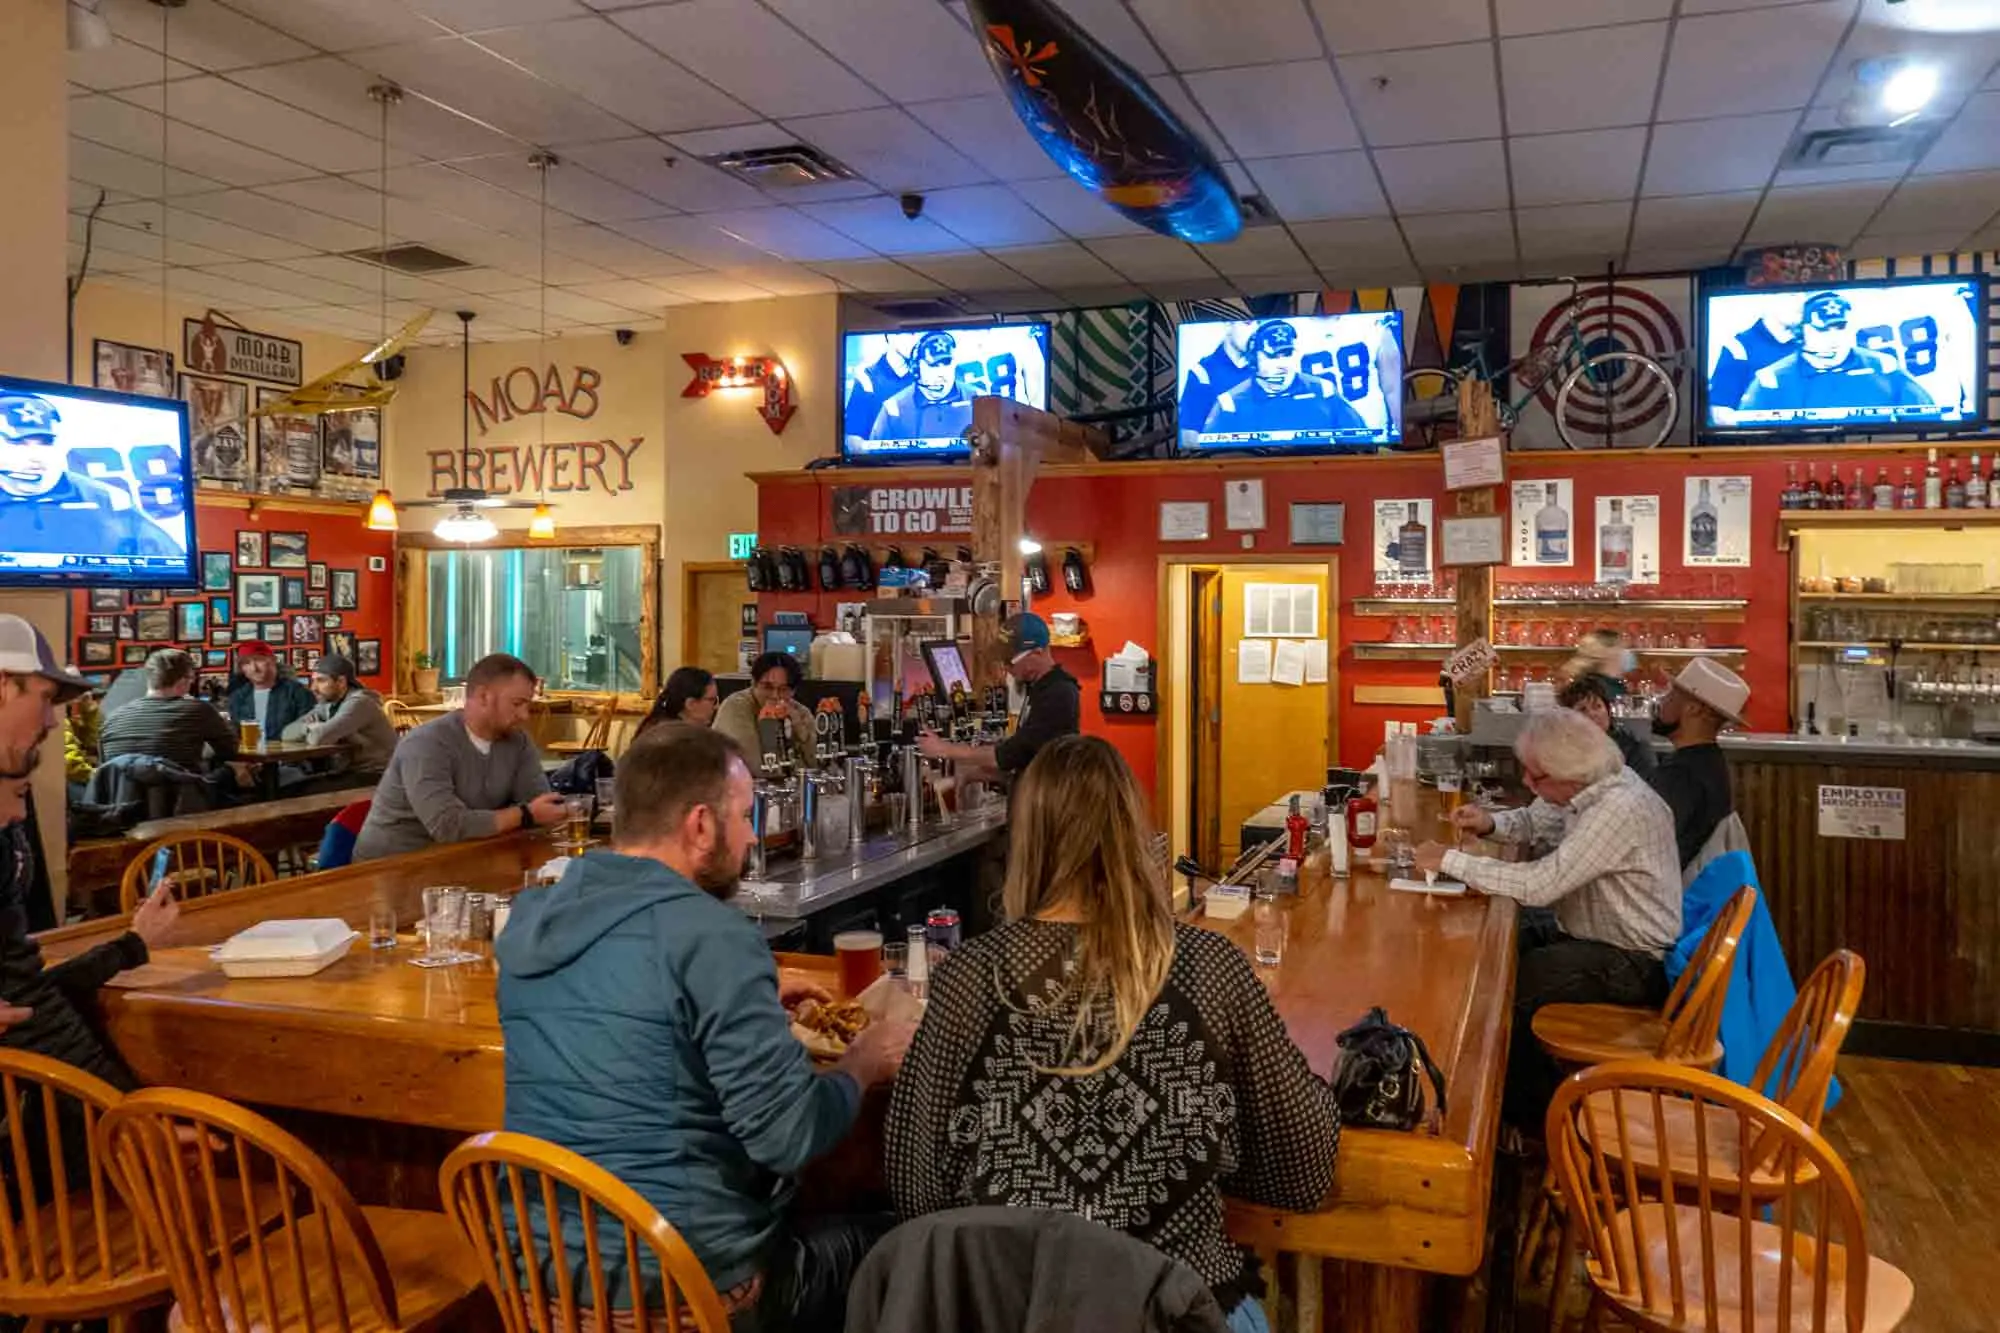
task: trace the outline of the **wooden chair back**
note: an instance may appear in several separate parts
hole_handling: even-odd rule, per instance
[[[1747,884],[1734,893],[1708,928],[1673,989],[1661,1013],[1666,1024],[1657,1058],[1685,1063],[1694,1062],[1697,1054],[1714,1049],[1737,949],[1757,899],[1757,890]]]
[[[405,703],[395,699],[383,700],[384,711],[393,728],[399,736],[407,733],[420,724],[420,718]]]
[[[1856,1013],[1864,988],[1866,968],[1861,955],[1842,948],[1822,960],[1799,990],[1778,1031],[1767,1046],[1748,1085],[1777,1102],[1811,1128],[1818,1130],[1837,1059]]]
[[[104,1115],[100,1133],[123,1192],[165,1260],[185,1333],[239,1333],[246,1329],[284,1330],[294,1328],[346,1333],[365,1309],[389,1329],[399,1325],[395,1286],[376,1237],[349,1191],[318,1156],[279,1126],[224,1099],[182,1089],[154,1088],[129,1095]],[[259,1187],[273,1190],[282,1203],[276,1221],[232,1242],[231,1191],[240,1196],[242,1214],[257,1215],[254,1193]],[[217,1170],[219,1160],[232,1168],[227,1175]]]
[[[1588,1277],[1602,1296],[1654,1326],[1689,1328],[1863,1329],[1868,1307],[1869,1260],[1860,1197],[1842,1161],[1817,1133],[1774,1101],[1705,1071],[1648,1059],[1596,1065],[1571,1077],[1560,1087],[1547,1116],[1546,1129],[1552,1172],[1587,1249]],[[1766,1135],[1777,1145],[1769,1161],[1778,1189],[1752,1195],[1748,1171],[1724,1175],[1717,1168],[1716,1137],[1734,1138],[1743,1161]],[[1694,1102],[1692,1150],[1677,1148],[1667,1126],[1667,1106],[1683,1098]],[[1648,1129],[1659,1150],[1649,1159],[1631,1149]],[[1591,1106],[1600,1108],[1595,1133],[1584,1127]]]
[[[581,745],[582,750],[608,750],[611,730],[615,721],[618,705],[618,696],[612,693],[606,700],[594,717]]]
[[[155,879],[153,869],[156,858],[165,852],[165,873],[175,877],[177,894],[184,899],[266,883],[278,878],[268,859],[255,846],[232,834],[203,830],[171,834],[149,844],[128,863],[120,884],[120,911],[129,915],[150,891]]]
[[[606,1236],[617,1238],[610,1250],[612,1266],[621,1268],[627,1308],[616,1309],[618,1333],[728,1333],[730,1316],[689,1245],[650,1203],[617,1177],[567,1149],[527,1135],[491,1131],[468,1140],[446,1158],[439,1175],[445,1207],[476,1252],[488,1288],[500,1308],[507,1333],[583,1333],[586,1318],[596,1333],[610,1333],[615,1297],[606,1269]],[[572,1254],[557,1220],[566,1214],[580,1219],[584,1254]],[[640,1258],[647,1251],[657,1261],[661,1291],[648,1292]]]
[[[6,1141],[6,1191],[0,1198],[0,1309],[31,1316],[86,1318],[114,1313],[135,1295],[161,1296],[165,1287],[162,1265],[130,1212],[121,1206],[96,1137],[100,1120],[124,1095],[111,1085],[73,1066],[31,1052],[0,1049],[0,1116],[4,1116]]]

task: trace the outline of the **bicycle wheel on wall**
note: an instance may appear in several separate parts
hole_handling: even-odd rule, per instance
[[[1558,391],[1553,415],[1562,441],[1571,449],[1656,447],[1670,435],[1678,421],[1679,395],[1672,374],[1655,358],[1633,351],[1610,351],[1590,358],[1567,375]]]
[[[1403,441],[1401,447],[1409,450],[1434,448],[1443,440],[1457,438],[1457,394],[1459,373],[1448,368],[1411,369],[1403,375]]]

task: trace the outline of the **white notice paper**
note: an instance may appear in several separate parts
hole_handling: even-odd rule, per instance
[[[1271,676],[1274,683],[1297,686],[1304,684],[1307,661],[1307,649],[1305,643],[1291,639],[1276,640]]]
[[[1262,479],[1231,480],[1225,484],[1225,520],[1227,529],[1233,531],[1261,531],[1266,527],[1264,488]]]
[[[1904,841],[1906,828],[1905,789],[1898,787],[1878,787],[1822,784],[1818,789],[1818,833],[1821,837],[1871,840]]]
[[[1441,447],[1447,491],[1454,491],[1501,484],[1505,478],[1503,446],[1499,436],[1491,436],[1444,443]]]
[[[1306,655],[1305,684],[1323,684],[1328,682],[1328,645],[1324,639],[1313,639],[1305,642]]]
[[[1441,527],[1441,564],[1446,567],[1494,565],[1503,563],[1506,557],[1504,520],[1498,514],[1444,518]]]
[[[1238,674],[1237,679],[1239,684],[1262,684],[1271,683],[1273,662],[1272,639],[1242,639],[1238,645]]]

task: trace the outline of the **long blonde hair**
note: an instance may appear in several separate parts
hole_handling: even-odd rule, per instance
[[[1108,1009],[1113,1039],[1092,1063],[1047,1072],[1081,1076],[1101,1072],[1121,1056],[1167,978],[1174,951],[1174,923],[1163,869],[1154,854],[1146,805],[1131,771],[1114,747],[1098,737],[1070,736],[1049,743],[1030,764],[1014,796],[1004,907],[1009,920],[1020,920],[1054,908],[1072,909],[1079,917],[1077,953],[1070,990],[1077,1011],[1067,1050],[1080,1053],[1092,1044],[1093,1015]]]

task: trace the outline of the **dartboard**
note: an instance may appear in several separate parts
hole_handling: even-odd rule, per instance
[[[1566,347],[1568,318],[1572,304],[1578,308],[1578,326],[1587,358],[1615,351],[1637,351],[1663,363],[1677,384],[1681,376],[1679,357],[1689,346],[1679,318],[1660,300],[1647,292],[1628,286],[1599,284],[1580,288],[1574,297],[1550,307],[1534,329],[1531,346],[1538,348],[1552,341]],[[1619,372],[1602,385],[1586,378],[1571,397],[1569,411],[1570,425],[1591,434],[1620,435],[1656,421],[1669,408],[1659,381],[1627,362],[1606,369]],[[1557,396],[1569,367],[1543,383],[1536,395],[1543,408],[1553,416]]]

